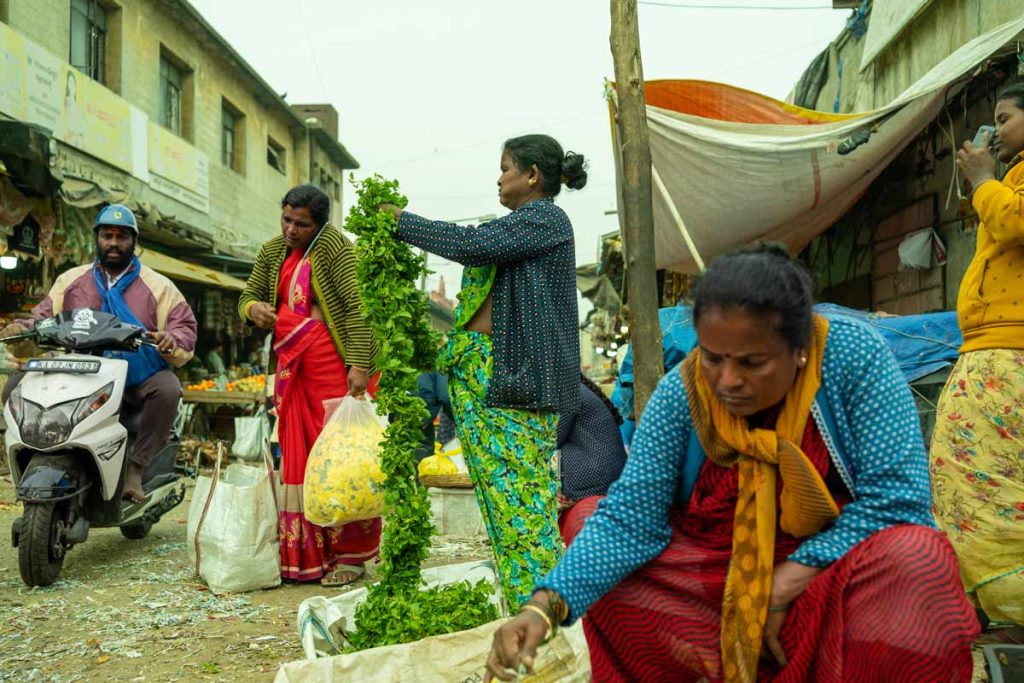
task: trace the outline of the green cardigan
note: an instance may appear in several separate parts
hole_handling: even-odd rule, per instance
[[[354,245],[339,231],[328,224],[311,251],[312,285],[316,299],[322,310],[332,341],[345,363],[372,370],[376,351],[372,333],[362,312],[356,276]],[[238,309],[243,320],[247,320],[246,312],[251,304],[258,302],[271,303],[276,309],[280,271],[288,252],[283,236],[279,235],[264,244],[257,255],[252,273],[239,300]]]

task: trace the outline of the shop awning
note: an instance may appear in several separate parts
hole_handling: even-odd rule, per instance
[[[725,85],[694,81],[652,81],[645,83],[654,190],[655,251],[657,267],[684,272],[698,272],[719,253],[759,239],[785,242],[793,252],[799,251],[843,216],[890,163],[936,116],[964,83],[963,77],[1020,36],[1024,25],[1024,15],[963,45],[882,109],[851,115],[837,115],[807,110],[754,93]],[[621,196],[621,159],[617,159],[619,190]]]
[[[206,267],[186,262],[149,249],[138,248],[137,252],[142,263],[156,271],[171,278],[202,284],[223,289],[238,291],[244,290],[246,283],[242,280]]]
[[[50,148],[51,142],[50,131],[40,126],[13,120],[1,120],[0,125],[0,159],[11,175],[13,184],[25,194],[40,196],[50,196],[60,185],[60,179],[54,176],[50,167]]]
[[[95,180],[66,175],[60,188],[60,194],[64,203],[70,206],[83,209],[91,208],[110,203],[124,203],[128,198],[128,193],[122,189],[107,187]]]

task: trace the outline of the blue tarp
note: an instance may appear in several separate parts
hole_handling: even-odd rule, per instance
[[[891,348],[906,378],[909,383],[955,363],[962,340],[955,312],[947,312],[908,316],[881,316],[830,304],[819,304],[814,308],[817,312],[830,316],[844,316],[863,321],[876,329]],[[674,307],[661,309],[659,315],[662,332],[664,367],[666,371],[676,366],[696,344],[696,335],[692,322],[692,311],[686,304]],[[619,376],[611,398],[625,419],[622,429],[625,442],[629,443],[635,425],[629,418],[633,411],[633,365],[632,350],[628,349],[622,363]]]

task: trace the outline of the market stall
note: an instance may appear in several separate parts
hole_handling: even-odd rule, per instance
[[[182,402],[193,404],[248,406],[257,405],[263,402],[264,396],[262,392],[254,392],[227,390],[225,391],[184,389]]]
[[[244,370],[233,366],[229,371],[232,378],[207,379],[193,384],[184,384],[182,400],[185,413],[185,435],[201,443],[208,443],[220,441],[234,443],[236,439],[236,417],[258,417],[265,420],[260,411],[265,405],[268,397],[266,374],[259,374],[237,377]]]

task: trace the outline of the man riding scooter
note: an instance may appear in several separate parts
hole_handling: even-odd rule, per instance
[[[0,338],[25,332],[39,320],[50,318],[65,310],[89,308],[110,313],[122,321],[148,329],[157,347],[142,347],[138,352],[118,352],[114,354],[129,362],[124,402],[141,411],[140,423],[147,426],[139,435],[127,464],[123,496],[137,502],[144,502],[143,475],[148,464],[170,436],[181,395],[181,383],[168,367],[179,367],[192,358],[197,336],[197,323],[188,302],[170,280],[142,264],[134,254],[139,232],[134,213],[124,205],[107,205],[99,212],[94,225],[97,258],[94,262],[71,269],[59,276],[45,299],[31,311],[31,319],[13,322],[0,332]],[[4,404],[24,375],[15,373],[3,387]]]

